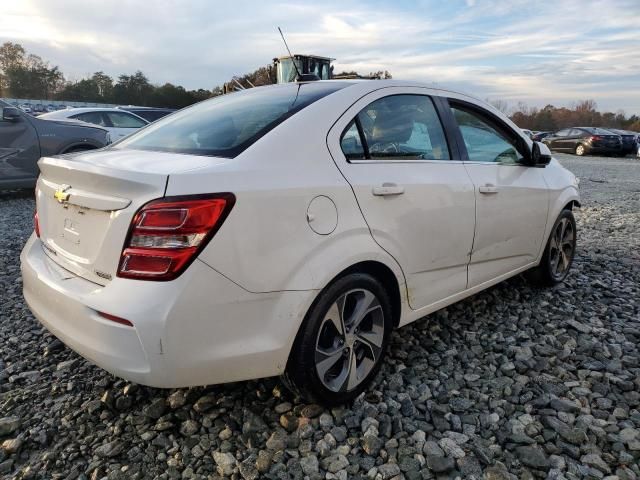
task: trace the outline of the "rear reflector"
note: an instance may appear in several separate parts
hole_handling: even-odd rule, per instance
[[[118,270],[118,277],[163,281],[175,279],[186,269],[221,226],[235,202],[235,196],[229,192],[220,194],[171,197],[155,200],[143,206],[133,218],[129,233],[123,249]]]
[[[100,311],[96,312],[102,317],[110,321],[120,324],[133,327],[133,325],[130,321],[104,312],[98,312]]]
[[[34,214],[33,220],[34,226],[34,230],[37,237],[40,238],[40,231],[39,222],[39,218],[37,210],[36,210]]]

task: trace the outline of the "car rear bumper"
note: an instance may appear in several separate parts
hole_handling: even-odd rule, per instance
[[[616,154],[620,154],[623,153],[622,147],[620,145],[616,146],[610,146],[598,145],[594,146],[586,143],[585,148],[588,153]]]
[[[58,266],[45,253],[39,240],[33,234],[20,254],[24,297],[35,317],[50,331],[72,349],[92,362],[117,376],[145,385],[170,388],[221,383],[277,375],[284,371],[291,346],[303,317],[315,296],[315,291],[282,292],[253,294],[236,285],[200,261],[195,261],[184,274],[172,282],[151,282],[116,278],[104,287],[74,275]],[[104,312],[130,321],[134,327],[119,324],[101,317],[98,312]]]

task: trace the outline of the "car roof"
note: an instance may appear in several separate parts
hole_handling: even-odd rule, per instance
[[[84,113],[101,112],[111,112],[126,113],[140,119],[146,123],[150,123],[145,119],[140,117],[134,113],[124,110],[115,108],[99,107],[79,107],[75,108],[68,108],[51,112],[44,114],[47,118],[68,118],[73,115]]]
[[[177,109],[166,107],[158,107],[138,106],[119,106],[115,108],[119,110],[132,111],[138,110],[143,111],[174,111]]]
[[[65,110],[66,111],[72,111],[73,113],[94,112],[122,112],[122,109],[118,109],[114,107],[73,107]],[[130,113],[132,112],[127,112]]]

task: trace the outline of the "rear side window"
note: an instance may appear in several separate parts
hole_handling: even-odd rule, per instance
[[[356,159],[365,159],[366,157],[360,134],[355,120],[350,123],[350,124],[345,131],[341,140],[341,147],[343,152],[348,160]]]
[[[341,145],[347,159],[360,158],[356,155],[366,155],[366,158],[377,160],[449,160],[450,156],[443,128],[431,98],[423,95],[402,94],[389,96],[376,100],[359,112],[356,118],[343,134]],[[364,137],[364,145],[351,139],[358,136],[358,124]]]
[[[148,110],[146,111],[143,110],[139,111],[134,111],[132,112],[150,122],[153,122],[173,112],[174,111],[168,110]]]
[[[119,128],[140,128],[146,125],[146,123],[133,115],[125,113],[119,112],[106,112],[106,114],[109,119],[114,127]]]
[[[80,114],[70,117],[72,118],[89,123],[101,126],[107,126],[105,119],[102,114],[102,112],[89,112]]]
[[[126,148],[232,158],[239,154],[272,129],[305,107],[326,96],[350,84],[343,82],[311,83],[294,83],[270,87],[260,87],[220,96],[197,104],[155,122],[148,127],[116,144],[113,148]]]

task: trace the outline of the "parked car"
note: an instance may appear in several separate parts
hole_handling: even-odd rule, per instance
[[[374,82],[340,81],[292,83],[249,89],[205,101],[162,119],[102,151],[77,155],[73,159],[43,158],[36,194],[35,230],[20,255],[26,303],[42,324],[74,350],[112,373],[142,384],[166,387],[212,384],[283,374],[287,384],[308,399],[333,405],[355,398],[378,372],[392,330],[522,272],[544,284],[554,284],[566,278],[574,256],[577,232],[571,208],[580,204],[576,177],[551,158],[546,146],[531,141],[503,114],[478,99],[416,83],[381,80]]]
[[[521,130],[527,137],[532,138],[533,136],[533,132],[531,130],[527,129],[521,129]]]
[[[46,108],[46,112],[53,112],[57,111],[57,107],[55,105],[51,104],[49,104]]]
[[[27,103],[20,105],[19,108],[26,113],[32,113],[32,108],[31,104],[25,104]]]
[[[638,147],[638,133],[624,130],[616,129],[607,129],[611,132],[620,136],[622,140],[622,154],[625,155],[633,153],[633,154],[637,153]]]
[[[561,130],[544,138],[542,141],[553,151],[567,152],[574,153],[579,156],[595,153],[606,155],[620,155],[622,152],[622,141],[620,136],[602,128],[592,127],[574,127]]]
[[[120,139],[147,125],[148,121],[132,113],[113,108],[85,107],[80,108],[71,108],[50,113],[44,114],[39,118],[48,119],[66,119],[77,120],[99,126],[109,131],[114,142]]]
[[[164,108],[148,107],[122,106],[116,107],[116,108],[124,110],[130,112],[139,116],[143,118],[149,122],[153,122],[163,117],[176,111],[175,109]]]
[[[0,189],[17,188],[30,188],[34,186],[39,172],[37,162],[41,156],[49,156],[101,148],[107,145],[110,141],[108,131],[91,125],[65,121],[48,121],[27,114],[23,111],[0,100]]]
[[[532,137],[531,136],[532,140],[540,142],[543,139],[552,134],[552,132],[548,131],[543,131],[539,132],[536,132]]]

